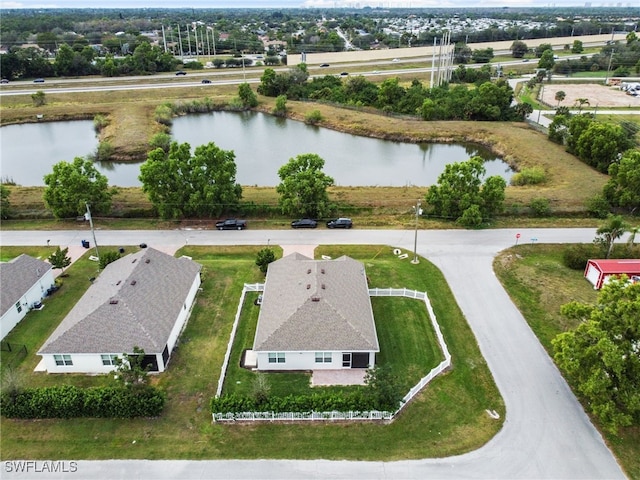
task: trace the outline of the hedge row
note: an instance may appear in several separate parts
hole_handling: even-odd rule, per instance
[[[398,407],[392,408],[388,405],[382,405],[375,396],[367,395],[363,389],[349,393],[315,393],[311,395],[291,395],[284,397],[269,397],[260,401],[252,397],[231,394],[211,399],[210,405],[212,413],[234,413],[264,411],[279,413],[284,412],[338,411],[351,411],[394,410]]]
[[[147,386],[140,388],[106,387],[84,388],[66,385],[40,388],[28,388],[14,393],[3,393],[0,399],[0,407],[2,415],[9,418],[21,418],[25,419],[42,418],[66,418],[89,417],[118,418],[149,417],[159,416],[163,409],[166,399],[164,393],[153,387]]]

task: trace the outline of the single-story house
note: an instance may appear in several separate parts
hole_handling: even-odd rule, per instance
[[[640,274],[640,259],[590,259],[587,263],[584,274],[585,278],[593,285],[595,289],[599,289],[607,282],[610,277],[618,277],[624,274],[631,278]]]
[[[363,368],[373,367],[379,347],[364,265],[354,259],[344,256],[334,260],[313,260],[296,252],[269,264],[253,347],[257,370],[305,370]]]
[[[167,368],[171,353],[188,319],[201,281],[200,276],[201,265],[186,257],[176,258],[152,248],[147,248],[123,257],[109,264],[101,273],[48,339],[38,353],[42,358],[41,366],[49,373],[81,373],[94,374],[107,373],[114,370],[116,357],[133,353],[134,347],[141,347],[145,353],[143,365],[150,365],[150,372],[162,372]]]
[[[52,264],[23,254],[8,262],[0,263],[0,339],[4,338],[24,317],[29,310],[39,303],[46,295],[48,291],[54,284]]]

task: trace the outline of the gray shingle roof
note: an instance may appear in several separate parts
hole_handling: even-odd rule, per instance
[[[5,314],[29,289],[53,267],[50,263],[23,254],[7,263],[0,263],[0,316]]]
[[[202,266],[187,258],[175,258],[150,247],[126,256],[108,265],[44,344],[39,354],[66,353],[132,353],[134,345],[143,348],[147,354],[162,353],[169,336],[195,278]]]
[[[269,265],[253,348],[256,351],[379,351],[377,337],[364,266],[359,262],[345,256],[332,260],[313,260],[295,252]]]

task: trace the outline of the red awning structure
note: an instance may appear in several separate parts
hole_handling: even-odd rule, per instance
[[[590,259],[587,264],[584,275],[587,280],[594,285],[594,289],[600,289],[606,282],[609,277],[618,277],[622,275],[627,275],[630,279],[635,276],[640,276],[640,259]]]

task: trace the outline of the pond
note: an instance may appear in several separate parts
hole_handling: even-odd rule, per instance
[[[172,129],[172,138],[180,143],[188,142],[193,149],[199,145],[213,142],[223,150],[234,150],[237,167],[237,181],[243,185],[274,186],[279,183],[278,169],[291,158],[307,153],[317,154],[325,160],[324,172],[334,178],[336,185],[345,186],[428,186],[436,183],[439,175],[448,163],[464,161],[475,155],[484,158],[487,175],[500,175],[508,181],[513,173],[509,166],[486,149],[474,144],[409,144],[356,136],[254,112],[232,113],[228,111],[176,117]],[[43,185],[43,176],[51,171],[52,165],[61,160],[71,161],[75,156],[86,156],[95,151],[97,144],[91,121],[75,121],[14,125],[0,128],[2,163],[1,175],[21,185]],[[99,162],[96,168],[108,177],[110,185],[127,186],[139,186],[139,164]]]

